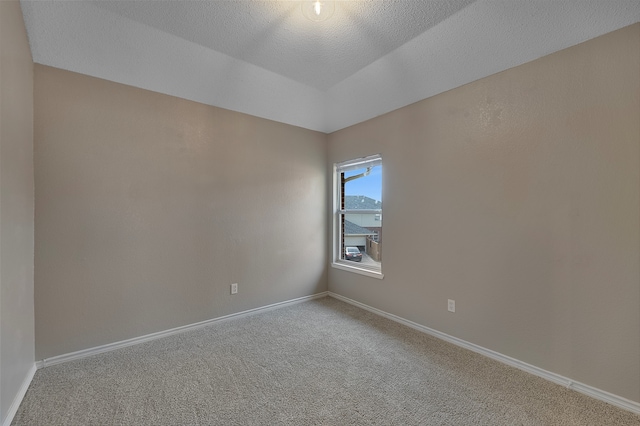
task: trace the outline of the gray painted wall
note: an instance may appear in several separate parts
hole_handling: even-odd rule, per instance
[[[329,135],[329,163],[380,153],[383,157],[384,243],[383,281],[335,269],[329,271],[329,290],[415,322],[634,401],[640,401],[640,23],[475,82],[333,134]],[[447,298],[456,300],[457,313],[447,312]]]
[[[0,240],[0,425],[4,422],[12,405],[29,376],[30,371],[34,366],[34,308],[33,293],[34,213],[33,150],[33,66],[19,1],[0,1]]]
[[[327,290],[326,225],[326,135],[315,132],[58,69],[35,65],[35,152],[36,214],[35,277],[36,359],[47,358],[193,323]],[[230,295],[230,283],[239,283],[238,295]]]

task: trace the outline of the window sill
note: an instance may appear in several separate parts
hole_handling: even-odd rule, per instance
[[[380,272],[355,266],[345,264],[345,263],[332,262],[331,267],[338,269],[343,270],[378,279],[383,279],[385,275]]]

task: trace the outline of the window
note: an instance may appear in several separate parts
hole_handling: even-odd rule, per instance
[[[367,157],[335,164],[334,241],[334,254],[332,266],[360,273],[382,279],[382,224],[383,220],[382,207],[382,159],[380,155]]]

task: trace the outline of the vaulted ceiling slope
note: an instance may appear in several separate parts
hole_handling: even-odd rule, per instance
[[[337,1],[335,13],[330,20],[318,23],[307,20],[301,13],[300,1],[273,0],[161,1],[109,1],[21,0],[34,62],[146,89],[327,133],[341,129],[423,99],[640,21],[640,0],[377,0]]]

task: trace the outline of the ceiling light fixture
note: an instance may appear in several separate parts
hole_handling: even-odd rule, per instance
[[[302,4],[302,12],[305,17],[315,22],[324,21],[330,18],[333,14],[335,10],[335,2],[327,0],[305,0]]]

